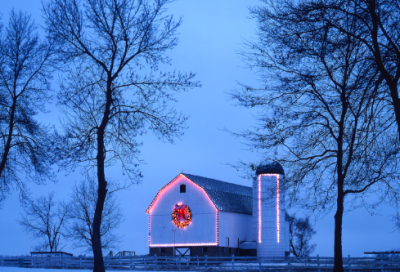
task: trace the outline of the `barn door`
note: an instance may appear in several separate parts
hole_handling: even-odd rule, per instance
[[[190,248],[188,247],[186,248],[175,248],[175,256],[190,256]]]

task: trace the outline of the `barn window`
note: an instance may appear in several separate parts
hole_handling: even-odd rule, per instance
[[[186,186],[187,185],[184,184],[180,185],[180,193],[186,193]]]
[[[207,247],[202,247],[202,252],[205,253],[207,252]]]
[[[159,248],[161,249],[160,252],[161,253],[165,253],[165,248]]]

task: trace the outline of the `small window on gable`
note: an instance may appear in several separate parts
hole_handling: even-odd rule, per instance
[[[186,186],[187,185],[184,184],[180,185],[180,193],[186,193]]]

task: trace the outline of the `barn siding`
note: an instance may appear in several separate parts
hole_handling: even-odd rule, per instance
[[[240,242],[251,239],[252,235],[252,215],[219,211],[219,246],[224,247],[238,248],[238,237]],[[228,243],[228,237],[229,239],[229,246]]]
[[[167,187],[163,193],[158,196],[151,209],[150,216],[151,225],[150,226],[150,246],[178,244],[211,243],[216,243],[216,209],[211,201],[201,188],[183,176],[180,176]],[[179,203],[187,204],[191,210],[192,214],[192,222],[188,227],[181,229],[175,226],[172,221],[172,213],[174,206]],[[186,193],[180,193],[180,184],[186,184]]]

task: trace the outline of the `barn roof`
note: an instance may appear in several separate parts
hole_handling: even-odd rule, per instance
[[[256,174],[257,176],[261,174],[278,174],[285,175],[284,170],[281,164],[276,161],[270,161],[260,165],[256,168]]]
[[[252,214],[252,189],[251,187],[239,185],[218,180],[203,177],[189,174],[182,173],[176,177],[179,177],[181,174],[196,184],[204,190],[217,209],[221,211],[232,212],[247,214]],[[175,181],[175,179],[169,183],[161,189],[153,200],[146,212],[149,212],[151,207],[156,199],[164,189],[171,183]]]
[[[250,187],[217,180],[194,175],[182,173],[182,174],[204,189],[218,210],[223,211],[240,213],[247,214],[252,214],[252,188]]]

